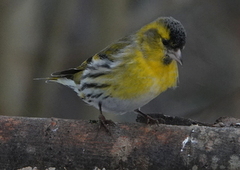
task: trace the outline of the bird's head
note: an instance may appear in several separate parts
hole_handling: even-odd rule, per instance
[[[185,45],[186,41],[186,32],[183,26],[180,22],[175,19],[171,17],[161,17],[163,18],[159,18],[155,21],[164,29],[165,29],[164,33],[168,35],[162,35],[160,34],[162,42],[166,52],[166,58],[172,59],[177,61],[178,63],[182,64],[181,56],[181,52]]]
[[[182,64],[181,56],[181,52],[185,45],[186,41],[186,32],[184,28],[180,22],[171,17],[160,17],[151,23],[141,28],[138,33],[138,41],[140,42],[142,50],[149,55],[156,56],[156,54],[158,50],[162,52],[163,56],[163,63],[167,65],[171,63],[172,60],[176,60],[178,63]]]

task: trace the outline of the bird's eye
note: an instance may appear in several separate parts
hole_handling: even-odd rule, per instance
[[[163,45],[167,46],[169,43],[167,40],[163,39],[162,40]]]

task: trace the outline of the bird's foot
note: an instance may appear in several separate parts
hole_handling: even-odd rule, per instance
[[[159,124],[164,124],[165,122],[165,120],[161,118],[159,118],[157,119],[150,116],[149,115],[142,112],[138,109],[136,109],[135,112],[139,113],[141,115],[146,118],[146,122],[147,124],[151,124],[151,125],[155,124],[159,126]]]
[[[116,125],[112,120],[108,120],[102,115],[104,114],[100,114],[99,117],[99,124],[100,122],[99,129],[101,129],[103,127],[110,136],[112,136],[110,130],[109,131],[109,126],[115,126]]]

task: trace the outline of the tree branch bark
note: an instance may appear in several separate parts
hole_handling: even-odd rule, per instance
[[[240,129],[235,127],[213,127],[193,125],[189,126],[165,125],[149,125],[138,123],[118,123],[114,126],[109,126],[110,136],[103,128],[99,129],[98,123],[90,123],[89,121],[77,120],[70,120],[54,118],[33,118],[0,116],[0,169],[20,169],[34,167],[38,169],[43,169],[52,168],[68,170],[79,169],[89,170],[98,169],[131,169],[144,170],[148,169],[152,170],[179,169],[240,169]]]

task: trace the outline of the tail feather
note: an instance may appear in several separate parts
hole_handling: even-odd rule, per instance
[[[74,75],[74,74],[79,72],[83,70],[81,70],[76,68],[70,68],[70,69],[57,72],[51,74],[52,77],[62,77],[60,78],[67,76]]]
[[[40,78],[34,78],[34,80],[41,80],[52,81],[56,81],[61,78],[64,78],[73,80],[74,76],[74,74],[78,73],[79,72],[83,70],[81,70],[76,68],[72,68],[67,70],[66,70],[52,73],[51,76],[52,77]]]
[[[78,84],[76,82],[76,78],[78,78],[80,76],[82,69],[72,68],[67,70],[56,72],[51,74],[51,77],[41,78],[36,78],[33,80],[45,80],[46,83],[50,82],[54,82],[67,86],[71,88],[76,92],[78,93]],[[80,79],[77,81],[80,82]],[[79,75],[77,74],[78,72],[79,74]]]
[[[32,80],[41,81],[45,81],[45,83],[54,82],[58,82],[59,78],[60,77],[48,77],[44,78],[35,78]]]
[[[38,81],[41,80],[39,81],[43,80],[47,81],[50,80],[54,80],[52,81],[59,79],[56,77],[48,77],[44,78],[35,78],[32,80],[36,80]]]

